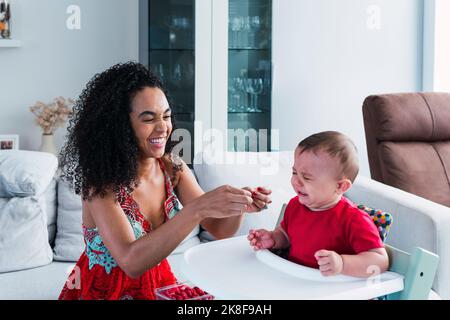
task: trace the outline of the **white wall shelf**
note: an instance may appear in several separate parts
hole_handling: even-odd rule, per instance
[[[8,48],[16,47],[20,47],[22,46],[22,42],[20,40],[10,39],[0,39],[0,48],[3,47],[10,47]]]

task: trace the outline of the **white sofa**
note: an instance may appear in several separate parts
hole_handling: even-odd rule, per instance
[[[357,203],[385,210],[393,214],[394,220],[387,242],[395,247],[408,251],[416,245],[436,253],[440,256],[440,263],[433,288],[443,299],[450,299],[450,253],[449,249],[450,245],[450,209],[410,194],[374,181],[360,175],[347,196]],[[236,235],[246,234],[250,228],[273,228],[277,221],[282,203],[286,202],[294,195],[291,190],[290,181],[292,158],[292,152],[244,154],[227,154],[222,158],[215,159],[197,154],[194,165],[194,170],[199,183],[206,192],[220,185],[229,184],[238,187],[264,185],[270,187],[273,191],[271,207],[258,214],[248,214]],[[44,266],[24,270],[0,273],[0,299],[56,299],[60,292],[75,262],[71,261],[67,262],[54,260]],[[180,261],[183,257],[183,252],[192,246],[197,245],[202,241],[212,240],[208,233],[195,229],[177,249],[168,258],[174,272],[179,280],[187,280],[180,269]],[[64,197],[58,197],[56,213],[63,212],[59,208],[76,199],[74,195],[65,194]],[[49,221],[54,223],[51,214],[46,216],[49,233],[54,229]],[[57,223],[56,239],[67,236],[57,234],[66,228]],[[49,240],[55,252],[55,247],[49,235]],[[77,213],[81,215],[81,205]]]

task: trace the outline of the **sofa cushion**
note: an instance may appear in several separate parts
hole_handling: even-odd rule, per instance
[[[228,152],[224,154],[223,158],[218,157],[214,157],[207,153],[197,154],[194,161],[194,170],[200,185],[204,191],[210,191],[222,185],[228,184],[237,187],[248,187],[266,186],[272,190],[271,198],[272,202],[269,206],[269,208],[258,213],[246,213],[242,225],[234,236],[244,235],[248,234],[249,230],[262,228],[270,230],[274,228],[278,219],[283,203],[287,202],[295,195],[290,184],[294,154],[293,152],[287,151],[285,152],[262,152],[258,153],[252,152]],[[203,233],[201,238],[212,241],[213,237],[207,233]]]
[[[57,261],[77,261],[84,249],[84,243],[82,231],[82,206],[81,197],[72,190],[67,182],[59,179],[57,186],[57,197],[58,201],[57,214],[57,222],[56,220],[57,229],[54,248],[54,259]]]
[[[47,215],[47,227],[49,235],[49,242],[53,247],[56,234],[56,229],[57,207],[57,184],[56,179],[52,179],[51,183],[49,185],[43,195],[38,198],[43,201],[43,206]]]
[[[58,163],[57,159],[53,154],[42,152],[15,150],[9,150],[7,151],[0,151],[0,197],[6,198],[15,197],[25,197],[42,194],[46,189],[52,180],[56,172]]]
[[[0,300],[56,300],[59,295],[75,265],[73,262],[53,262],[45,266],[17,272],[0,273]],[[183,254],[171,254],[168,258],[172,271],[179,282],[188,280],[181,271],[182,267]]]
[[[0,272],[5,272],[21,270],[45,265],[51,263],[53,257],[51,248],[48,240],[47,219],[46,213],[43,208],[39,200],[33,197],[17,198],[0,198]]]
[[[57,300],[68,277],[74,266],[74,263],[54,262],[45,266],[17,272],[3,273],[0,274],[0,300]]]

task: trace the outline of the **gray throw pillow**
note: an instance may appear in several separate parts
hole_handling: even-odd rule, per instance
[[[82,206],[81,197],[72,190],[67,182],[60,180],[58,182],[58,196],[57,229],[54,250],[54,259],[58,261],[77,261],[84,250],[84,243],[82,229]]]

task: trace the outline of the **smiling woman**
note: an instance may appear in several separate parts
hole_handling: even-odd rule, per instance
[[[142,143],[142,129],[145,134],[145,126],[153,128],[154,124],[145,125],[144,120],[149,120],[150,116],[137,118],[143,111],[154,112],[158,111],[149,108],[163,108],[157,103],[162,103],[169,108],[170,98],[159,79],[146,69],[143,65],[132,63],[114,65],[103,73],[95,75],[79,98],[74,107],[74,116],[70,119],[69,135],[68,140],[62,152],[61,163],[63,170],[63,177],[69,178],[73,182],[76,193],[81,193],[84,199],[89,199],[98,195],[105,195],[106,188],[112,187],[117,194],[119,186],[123,186],[126,190],[131,191],[137,184],[136,176],[138,167],[139,143]],[[175,144],[168,135],[164,153],[169,154]],[[170,134],[174,127],[174,119],[170,118]],[[82,176],[76,175],[83,167],[85,171]],[[160,93],[154,98],[152,93]],[[141,131],[135,133],[135,127]]]
[[[159,88],[147,88],[141,90],[134,98],[132,102],[132,111],[130,115],[131,125],[139,142],[144,142],[139,147],[144,152],[146,157],[162,157],[164,153],[164,149],[167,140],[172,131],[171,110],[165,95]]]
[[[169,96],[160,80],[141,64],[130,62],[116,65],[96,76],[90,81],[77,102],[70,122],[68,139],[61,154],[61,163],[62,178],[72,184],[76,193],[82,196],[82,211],[83,231],[86,248],[68,279],[78,278],[79,286],[65,285],[59,299],[155,299],[155,288],[174,284],[176,280],[166,258],[186,237],[199,224],[218,239],[232,236],[240,226],[244,212],[259,212],[269,201],[270,190],[224,186],[207,193],[203,192],[188,167],[178,156],[170,154],[174,144],[170,139],[174,128]]]

